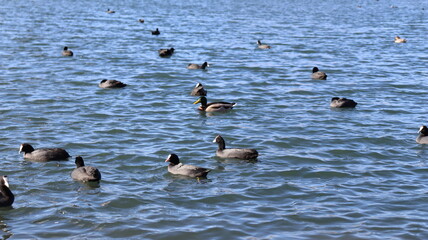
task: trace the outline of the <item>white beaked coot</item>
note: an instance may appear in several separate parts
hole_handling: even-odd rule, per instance
[[[31,145],[27,143],[24,143],[20,145],[19,153],[24,152],[24,158],[34,161],[40,162],[53,161],[67,160],[70,156],[67,151],[61,148],[46,148],[34,149]]]
[[[253,149],[235,148],[226,149],[226,145],[224,139],[219,135],[212,141],[218,144],[218,148],[216,151],[216,156],[220,157],[221,158],[235,158],[248,160],[257,158],[258,154],[257,150]]]
[[[180,161],[177,155],[173,153],[169,155],[165,161],[165,162],[169,162],[168,168],[168,172],[172,173],[173,174],[182,175],[190,177],[206,177],[207,175],[211,170],[204,168],[191,165],[187,165],[180,163]]]
[[[207,91],[206,91],[201,83],[197,83],[195,87],[193,89],[190,94],[192,96],[205,96],[207,95]]]
[[[11,190],[10,190],[7,176],[1,176],[0,179],[0,207],[8,207],[12,205],[14,201],[14,195]]]

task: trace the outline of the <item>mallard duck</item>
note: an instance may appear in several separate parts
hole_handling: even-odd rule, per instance
[[[330,107],[337,108],[356,108],[354,107],[358,104],[354,100],[345,98],[333,97],[331,100]]]
[[[27,143],[24,143],[20,145],[19,153],[24,152],[24,158],[34,161],[42,162],[58,160],[67,160],[70,156],[67,151],[61,148],[46,148],[34,149],[31,145]]]
[[[171,162],[168,166],[168,172],[175,174],[182,175],[190,177],[206,177],[207,175],[211,170],[204,168],[191,165],[187,165],[180,163],[180,161],[177,155],[175,154],[170,154],[165,161],[166,162]]]
[[[207,95],[207,91],[206,91],[201,83],[197,83],[196,85],[191,92],[190,95],[195,96],[205,96]]]
[[[262,44],[260,40],[257,41],[258,47],[258,48],[263,49],[270,49],[271,47],[271,46],[264,44]]]
[[[110,14],[115,13],[115,11],[109,9],[108,8],[106,12]]]
[[[126,86],[128,85],[126,84],[116,80],[110,80],[104,79],[99,83],[99,87],[102,88],[122,88]]]
[[[218,148],[216,151],[216,156],[223,158],[228,158],[249,159],[254,159],[258,157],[258,153],[257,150],[253,149],[234,148],[226,149],[226,145],[224,140],[219,134],[218,137],[217,135],[213,141],[213,142],[218,143]]]
[[[70,50],[69,50],[67,46],[65,46],[62,52],[62,56],[73,56],[73,52]]]
[[[418,132],[419,134],[417,138],[416,137],[416,142],[420,144],[428,144],[428,128],[424,125],[422,126],[421,126]]]
[[[394,42],[397,43],[405,43],[408,41],[406,39],[402,38],[401,38],[398,36],[396,36]]]
[[[87,182],[90,181],[99,181],[101,178],[101,174],[97,168],[90,166],[85,166],[83,159],[81,156],[77,156],[75,159],[76,168],[71,172],[71,177],[75,180]]]
[[[206,68],[208,65],[207,61],[206,63],[205,61],[202,65],[194,64],[188,64],[187,69],[206,69]]]
[[[152,35],[159,35],[160,33],[160,32],[157,27],[155,31],[151,31]]]
[[[175,49],[173,48],[169,48],[171,49],[162,49],[158,50],[159,56],[162,57],[168,57],[172,56],[172,53],[173,55]]]
[[[312,76],[311,74],[312,79],[322,80],[326,80],[327,76],[328,75],[324,72],[318,71],[320,70],[316,67],[314,67],[312,71]]]
[[[1,176],[0,179],[0,207],[7,207],[12,205],[14,201],[14,195],[11,190],[10,190],[7,176]]]
[[[217,102],[207,103],[207,100],[205,96],[202,96],[196,101],[192,104],[202,103],[201,104],[198,108],[198,110],[208,112],[224,111],[232,109],[236,104],[237,103],[221,102]]]

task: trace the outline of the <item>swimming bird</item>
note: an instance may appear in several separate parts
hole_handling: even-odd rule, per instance
[[[205,96],[207,95],[207,91],[206,91],[201,83],[197,83],[196,85],[191,92],[190,95],[195,96]]]
[[[316,67],[314,67],[312,71],[312,76],[311,74],[312,79],[325,80],[326,80],[327,76],[328,75],[324,72],[318,71],[320,70]]]
[[[405,43],[408,41],[406,39],[402,38],[401,38],[398,36],[396,36],[394,42],[397,43]]]
[[[207,61],[206,63],[205,61],[202,65],[194,64],[188,64],[187,69],[206,69],[206,68],[208,65]]]
[[[75,159],[76,168],[71,172],[71,177],[75,180],[87,182],[90,181],[97,181],[101,180],[101,174],[97,168],[90,166],[85,166],[83,159],[81,156],[77,156]]]
[[[73,52],[70,50],[69,50],[67,46],[65,46],[62,52],[62,56],[73,56]]]
[[[140,23],[144,23],[144,19],[139,19],[139,21]]]
[[[270,49],[271,47],[271,46],[264,44],[262,44],[260,40],[257,41],[258,47],[258,48],[263,49]]]
[[[12,205],[14,201],[14,195],[11,190],[10,190],[7,176],[1,176],[0,179],[0,207],[7,207]]]
[[[168,172],[175,174],[182,175],[190,177],[206,177],[207,175],[211,170],[204,168],[191,165],[187,165],[180,163],[180,161],[177,155],[173,153],[169,155],[165,161],[166,162],[170,162],[168,166]]]
[[[19,153],[24,152],[24,158],[34,161],[42,162],[58,160],[67,160],[70,156],[67,151],[61,148],[46,148],[34,149],[31,145],[27,143],[24,143],[20,145]]]
[[[113,10],[107,9],[107,11],[106,12],[110,14],[115,13],[115,11]]]
[[[331,100],[330,107],[337,108],[353,108],[358,104],[354,100],[345,98],[333,97]]]
[[[157,27],[155,31],[151,31],[152,35],[159,35],[160,33],[160,32]]]
[[[110,80],[104,79],[99,83],[99,87],[102,88],[122,88],[126,86],[128,85],[126,84],[116,80]]]
[[[418,132],[419,134],[417,138],[416,137],[416,142],[420,144],[428,144],[428,128],[424,125],[422,126],[421,126]]]
[[[168,57],[172,56],[172,53],[173,55],[175,49],[173,48],[169,48],[171,49],[159,49],[158,52],[160,57]]]
[[[207,103],[207,100],[205,96],[202,96],[196,101],[192,104],[202,103],[201,104],[198,108],[198,110],[208,112],[224,111],[232,109],[236,104],[237,103],[231,102],[233,103],[225,102],[217,102]]]
[[[224,139],[219,135],[217,135],[213,141],[213,142],[218,143],[218,148],[216,151],[216,156],[220,157],[221,158],[231,158],[246,159],[246,160],[250,159],[254,159],[258,157],[258,153],[257,150],[253,149],[234,148],[226,149],[226,145]]]

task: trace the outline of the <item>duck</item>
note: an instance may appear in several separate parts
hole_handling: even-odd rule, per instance
[[[122,88],[127,86],[128,85],[120,81],[116,80],[111,80],[103,79],[99,84],[98,86],[101,88]]]
[[[0,179],[0,207],[8,207],[12,205],[14,201],[14,195],[11,190],[10,190],[7,176],[1,176]]]
[[[331,100],[330,107],[335,108],[356,108],[354,107],[358,104],[354,100],[345,98],[333,97]]]
[[[420,127],[418,132],[419,134],[417,138],[416,137],[416,142],[420,144],[428,144],[428,130],[427,126],[424,125]]]
[[[211,112],[224,111],[232,109],[237,104],[233,102],[232,103],[226,102],[217,102],[207,103],[207,100],[205,96],[202,96],[196,101],[192,104],[202,103],[201,104],[198,108],[198,110],[207,112]]]
[[[254,159],[258,157],[258,150],[254,149],[234,148],[226,149],[226,145],[224,140],[221,135],[217,135],[214,139],[213,142],[218,144],[218,148],[216,151],[216,156],[220,157],[221,158],[234,158],[247,160],[252,159]]]
[[[324,72],[319,71],[318,67],[314,67],[312,70],[312,76],[311,74],[312,79],[322,80],[326,80],[327,76],[328,75]]]
[[[191,92],[190,95],[193,96],[205,96],[207,95],[207,91],[204,88],[202,84],[198,82]]]
[[[405,43],[408,41],[406,39],[402,38],[401,38],[398,36],[396,36],[394,42],[397,43]]]
[[[270,49],[271,47],[271,46],[264,44],[263,45],[259,39],[257,42],[259,50],[260,49]]]
[[[186,165],[180,162],[179,158],[176,154],[172,153],[166,158],[165,162],[169,162],[168,168],[168,172],[169,172],[173,174],[182,175],[194,178],[197,177],[201,177],[205,178],[207,175],[211,170],[204,168],[196,166],[190,165]]]
[[[70,156],[67,151],[61,148],[44,148],[34,149],[31,145],[27,143],[24,143],[20,145],[19,153],[24,152],[24,158],[34,161],[41,162],[65,160],[69,160],[67,159],[72,156]]]
[[[188,64],[187,69],[206,69],[207,66],[209,66],[207,62],[205,62],[201,65],[195,64],[190,63],[192,64]]]
[[[107,11],[106,12],[110,14],[115,13],[115,11],[113,10],[107,9]]]
[[[168,57],[172,56],[172,53],[173,55],[175,49],[173,48],[169,48],[171,49],[159,49],[158,52],[160,57]]]
[[[62,56],[73,56],[73,52],[71,50],[70,51],[66,45],[63,49],[62,54]]]
[[[140,23],[144,23],[144,19],[139,19],[139,21]]]
[[[159,35],[160,33],[160,32],[157,27],[155,31],[151,31],[152,35]]]
[[[97,168],[90,166],[85,166],[83,158],[81,156],[77,156],[75,159],[76,168],[71,172],[71,176],[74,180],[86,182],[93,181],[100,181],[101,179],[101,174]]]

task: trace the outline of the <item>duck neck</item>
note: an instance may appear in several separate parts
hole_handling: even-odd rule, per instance
[[[218,143],[218,150],[224,150],[226,146],[225,145],[225,141],[221,138],[219,142]]]

